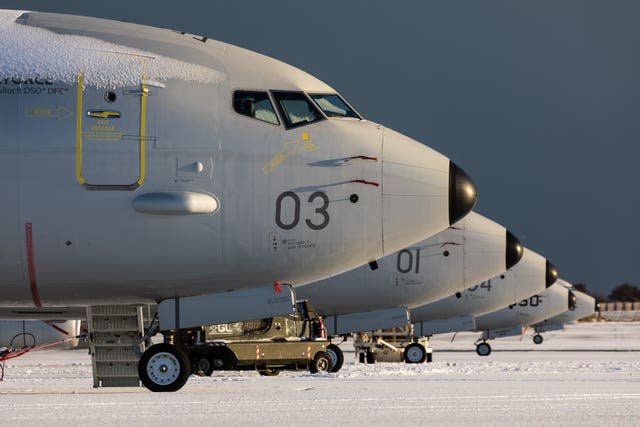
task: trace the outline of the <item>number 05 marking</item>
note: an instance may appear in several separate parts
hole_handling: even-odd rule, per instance
[[[297,194],[293,192],[288,191],[280,194],[276,200],[276,208],[275,219],[276,223],[281,229],[288,230],[295,228],[298,224],[300,220],[300,207],[301,201]],[[328,225],[330,218],[329,214],[327,210],[329,206],[329,199],[325,192],[318,191],[311,194],[307,201],[312,204],[317,198],[321,198],[323,203],[322,206],[315,209],[316,214],[322,215],[322,222],[318,224],[314,223],[311,219],[306,219],[305,222],[310,229],[316,230],[320,230],[324,228]],[[293,199],[294,207],[294,213],[292,221],[289,223],[285,223],[282,218],[282,204],[285,198]]]

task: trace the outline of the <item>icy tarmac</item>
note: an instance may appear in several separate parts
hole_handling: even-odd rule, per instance
[[[492,341],[493,353],[484,359],[476,355],[473,344],[478,334],[461,333],[451,342],[452,334],[433,338],[434,363],[419,365],[383,363],[365,365],[356,363],[350,343],[343,344],[346,365],[337,374],[282,373],[277,377],[261,377],[255,372],[217,374],[210,378],[192,377],[183,389],[175,393],[152,393],[143,388],[92,388],[91,362],[86,350],[57,350],[34,352],[8,362],[4,381],[0,383],[0,411],[3,415],[2,425],[120,425],[124,422],[135,426],[188,425],[244,426],[249,425],[319,426],[336,425],[513,425],[640,426],[640,322],[632,323],[597,323],[570,325],[564,330],[546,333],[543,345],[533,345],[530,335]]]

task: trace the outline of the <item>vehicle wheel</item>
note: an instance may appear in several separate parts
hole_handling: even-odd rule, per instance
[[[205,355],[202,355],[196,359],[193,363],[194,367],[194,374],[200,376],[211,376],[214,369],[212,361]]]
[[[425,347],[419,343],[411,343],[404,348],[403,356],[405,363],[416,364],[423,363],[426,359],[427,356]]]
[[[491,347],[488,343],[484,342],[482,342],[476,346],[476,351],[479,356],[486,356],[490,355],[491,351]]]
[[[274,368],[269,368],[265,369],[259,370],[258,371],[261,376],[276,376],[280,373],[280,369]]]
[[[374,352],[368,350],[366,354],[366,362],[369,364],[374,364],[376,363],[375,356]]]
[[[426,362],[428,363],[432,363],[433,361],[433,354],[432,352],[428,352],[426,356]]]
[[[341,368],[343,364],[344,360],[344,356],[342,350],[338,346],[334,344],[329,344],[326,351],[331,358],[332,366],[331,372],[338,372]]]
[[[161,343],[152,346],[144,352],[138,364],[138,371],[139,377],[145,387],[154,392],[165,392],[176,391],[183,387],[189,377],[191,370],[189,359],[183,351],[171,344]]]
[[[309,362],[309,371],[314,374],[320,372],[331,372],[332,366],[331,362],[331,358],[327,352],[323,351],[318,351],[311,362]]]
[[[538,334],[533,336],[533,342],[536,344],[541,344],[543,341],[544,340],[542,335],[541,335]]]
[[[232,351],[225,347],[221,347],[213,350],[209,353],[209,359],[211,363],[211,373],[207,375],[211,375],[214,370],[233,370],[237,363],[237,359],[235,355]]]
[[[362,352],[361,351],[358,355],[359,363],[365,363],[365,354]]]

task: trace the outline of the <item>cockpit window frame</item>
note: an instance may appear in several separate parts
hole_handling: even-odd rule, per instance
[[[275,105],[277,111],[281,119],[282,123],[287,130],[301,127],[327,120],[326,116],[323,112],[309,96],[307,93],[301,90],[291,90],[271,89],[269,91]],[[306,121],[294,124],[290,122],[288,114],[283,108],[278,99],[277,95],[281,93],[298,94],[302,94],[303,96],[318,115],[319,119],[311,122]]]
[[[341,119],[342,118],[351,119],[364,120],[363,116],[348,102],[338,93],[316,92],[308,92],[307,95],[322,112],[328,119],[335,118]],[[314,96],[329,96],[327,95],[336,96],[355,113],[357,117],[337,116],[328,116],[313,97]]]
[[[282,117],[280,117],[278,110],[275,103],[275,99],[271,95],[269,90],[265,89],[256,89],[238,88],[234,88],[231,92],[231,108],[234,113],[235,114],[241,117],[254,120],[260,123],[263,123],[278,127],[280,127],[283,123]],[[235,96],[237,92],[258,93],[262,93],[266,94],[276,119],[279,123],[275,123],[252,116],[240,113],[236,109],[234,104],[235,100]]]

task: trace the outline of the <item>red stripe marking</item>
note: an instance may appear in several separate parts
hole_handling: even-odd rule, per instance
[[[359,155],[357,156],[353,156],[348,158],[344,160],[344,162],[348,162],[349,160],[353,160],[357,159],[366,160],[378,161],[377,157],[372,157],[363,155]]]
[[[379,186],[379,184],[375,182],[369,181],[362,179],[357,179],[349,181],[353,183],[358,183],[370,185],[377,187]]]
[[[28,272],[32,299],[36,307],[42,307],[42,306],[38,292],[36,281],[35,268],[33,252],[32,225],[29,221],[25,224],[26,238],[27,259],[28,267]]]
[[[70,334],[66,331],[54,324],[46,323],[50,326],[56,330],[64,334],[65,335],[69,336]]]

